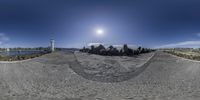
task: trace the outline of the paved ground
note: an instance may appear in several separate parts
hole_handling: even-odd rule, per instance
[[[75,57],[77,61],[73,61],[76,62],[76,66],[75,64],[70,67],[73,71],[87,79],[95,81],[104,82],[120,82],[128,80],[136,76],[142,72],[147,66],[150,63],[146,63],[154,56],[154,53],[149,53],[138,55],[133,57],[121,56],[103,56],[85,53],[79,52],[75,52]]]
[[[153,58],[143,65],[140,70],[137,74],[123,74],[124,78],[128,77],[128,79],[120,81],[121,82],[115,81],[102,81],[94,80],[88,75],[87,75],[81,71],[81,65],[77,61],[74,54],[69,52],[59,52],[47,55],[27,61],[15,63],[0,63],[0,100],[66,100],[200,100],[200,62],[195,62],[187,60],[172,56],[168,54],[160,52],[156,52]]]

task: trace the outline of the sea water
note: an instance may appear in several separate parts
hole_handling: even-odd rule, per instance
[[[36,54],[44,53],[46,51],[36,50],[14,50],[10,51],[4,51],[0,52],[0,56],[14,56],[23,55]]]

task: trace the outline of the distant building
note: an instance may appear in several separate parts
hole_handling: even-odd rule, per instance
[[[52,52],[55,51],[55,40],[51,39],[50,42],[50,48]]]
[[[9,52],[11,50],[8,48],[6,48],[6,51]]]

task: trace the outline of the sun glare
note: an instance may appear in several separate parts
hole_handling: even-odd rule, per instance
[[[104,30],[102,29],[97,29],[96,32],[97,35],[103,35],[104,34]]]

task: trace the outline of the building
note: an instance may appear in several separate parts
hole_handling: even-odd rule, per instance
[[[55,51],[55,40],[51,39],[50,42],[50,48],[52,52]]]
[[[9,52],[10,50],[10,48],[6,48],[6,51]]]

